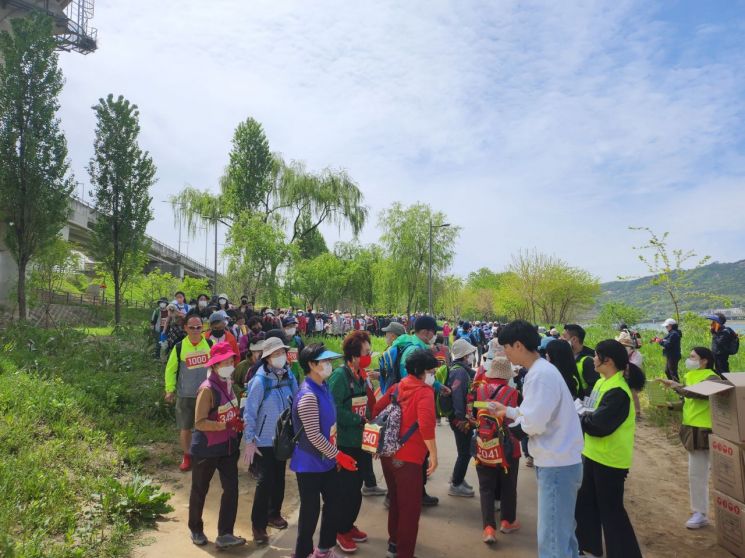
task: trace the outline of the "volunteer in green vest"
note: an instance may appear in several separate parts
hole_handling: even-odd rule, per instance
[[[642,556],[634,531],[623,503],[625,481],[632,463],[635,428],[635,413],[631,391],[643,386],[645,378],[638,367],[631,368],[628,381],[625,376],[628,365],[628,355],[623,345],[612,339],[599,342],[595,350],[594,368],[600,375],[591,395],[588,409],[580,410],[582,428],[585,434],[585,447],[583,453],[583,481],[578,493],[575,515],[577,522],[576,532],[580,551],[596,556],[603,556],[603,538],[605,541],[605,555],[609,558],[634,558]]]
[[[586,334],[585,330],[580,325],[574,324],[565,324],[561,338],[570,344],[575,359],[580,389],[579,397],[582,398],[590,395],[596,382],[600,377],[594,366],[594,351],[590,348],[584,345]]]
[[[196,401],[198,389],[202,382],[207,378],[208,368],[206,364],[210,358],[210,348],[212,343],[203,337],[201,319],[196,313],[188,316],[186,325],[187,337],[178,342],[170,353],[165,370],[165,400],[169,403],[175,403],[175,413],[177,426],[180,431],[180,442],[183,452],[183,457],[179,469],[184,472],[191,469],[191,457],[190,452],[192,433],[194,426]]]
[[[356,330],[350,332],[344,339],[342,346],[345,364],[335,369],[328,381],[329,390],[335,402],[337,421],[337,445],[339,450],[358,462],[362,460],[362,438],[364,426],[371,417],[371,410],[368,405],[367,386],[364,371],[371,366],[371,341],[368,331]],[[340,519],[336,541],[343,552],[351,553],[357,551],[357,543],[367,542],[367,534],[358,529],[355,523],[361,509],[363,476],[360,470],[340,470],[338,474],[338,483],[343,497],[338,515]]]
[[[665,379],[659,380],[666,386],[675,390],[682,399],[680,403],[667,403],[670,409],[682,409],[683,413],[680,434],[681,442],[688,452],[689,472],[689,492],[692,515],[686,523],[687,529],[697,529],[708,525],[710,460],[709,455],[709,437],[712,427],[709,398],[689,392],[686,388],[706,380],[716,380],[720,377],[714,372],[715,358],[711,350],[704,347],[694,347],[685,363],[686,371],[682,385],[672,380]]]

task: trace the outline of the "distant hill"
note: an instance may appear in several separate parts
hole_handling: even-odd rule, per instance
[[[693,291],[710,293],[726,297],[730,300],[732,307],[745,307],[745,259],[731,263],[722,263],[716,262],[685,273],[693,285]],[[673,307],[662,288],[649,286],[651,276],[634,280],[609,282],[601,285],[602,295],[598,302],[599,306],[608,301],[620,301],[649,311],[647,318],[656,318],[670,314]],[[722,302],[697,296],[685,296],[682,302],[682,310],[701,311],[716,307],[722,307]]]

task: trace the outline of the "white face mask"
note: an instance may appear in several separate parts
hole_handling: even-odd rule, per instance
[[[437,337],[437,336],[436,332],[430,339],[429,345],[435,345]]]
[[[220,306],[222,307],[226,306],[227,302],[227,300],[223,298],[222,298],[218,300]]]
[[[294,336],[297,330],[297,329],[293,327],[294,328],[289,328],[285,329],[285,331],[286,335],[291,337]]]
[[[270,358],[270,362],[273,368],[278,369],[283,369],[283,368],[287,361],[287,356],[284,354],[282,355]]]
[[[201,300],[197,302],[199,303],[198,304],[199,308],[205,308],[207,305],[207,301],[205,300]]]
[[[426,374],[425,377],[425,384],[429,386],[433,386],[435,382],[435,378],[434,374]]]
[[[220,377],[225,380],[230,379],[235,369],[236,368],[232,365],[228,365],[228,366],[219,367],[217,371]]]
[[[321,364],[322,368],[319,372],[320,375],[324,380],[328,378],[332,374],[333,370],[333,369],[332,365],[330,361],[323,361]]]
[[[700,369],[701,365],[701,364],[700,360],[692,358],[688,358],[687,360],[686,358],[685,365],[686,369],[691,370],[695,370]]]

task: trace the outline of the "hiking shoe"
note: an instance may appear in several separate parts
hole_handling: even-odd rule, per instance
[[[534,467],[534,459],[531,457],[527,457],[526,460],[526,466],[530,468]]]
[[[469,490],[462,484],[460,485],[451,485],[448,491],[448,495],[458,497],[462,497],[469,498],[474,497],[475,494],[473,490]]]
[[[279,515],[268,519],[268,526],[272,527],[276,529],[280,529],[280,530],[288,528],[288,522]]]
[[[491,526],[488,526],[484,528],[482,536],[482,541],[487,544],[492,544],[496,543],[496,532],[495,528]]]
[[[191,540],[194,545],[199,546],[205,546],[208,542],[207,538],[203,532],[191,532]]]
[[[218,550],[241,546],[246,544],[246,539],[242,537],[238,537],[232,534],[227,534],[219,536],[215,539],[215,545]]]
[[[395,543],[389,542],[388,545],[388,549],[386,553],[386,558],[397,558],[397,547]]]
[[[500,531],[505,534],[509,534],[514,532],[520,529],[521,525],[520,525],[519,521],[515,520],[515,521],[511,523],[505,520],[501,520]]]
[[[439,498],[434,496],[430,495],[424,491],[422,497],[422,507],[433,507],[439,505]]]
[[[471,491],[475,490],[474,489],[465,479],[461,482],[461,486],[462,486]]]
[[[259,545],[267,544],[269,542],[269,538],[265,528],[257,528],[252,528],[254,542]]]
[[[307,558],[341,558],[341,556],[332,549],[322,552],[317,549]]]
[[[183,454],[182,461],[180,465],[179,466],[179,470],[183,472],[186,472],[190,470],[192,465],[191,462],[191,455],[189,454]]]
[[[363,496],[384,496],[387,494],[387,490],[376,485],[371,487],[363,486],[361,492]]]
[[[353,553],[357,551],[357,545],[351,536],[351,532],[349,533],[338,533],[336,538],[337,544],[341,550],[347,553]]]
[[[693,530],[701,528],[707,526],[709,523],[707,517],[699,512],[694,512],[690,519],[686,523],[686,528]]]
[[[347,534],[351,536],[352,540],[358,543],[362,543],[368,541],[368,534],[358,529],[356,525],[353,525],[352,529]]]

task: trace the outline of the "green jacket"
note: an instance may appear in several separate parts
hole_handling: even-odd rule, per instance
[[[328,381],[329,390],[335,402],[337,419],[337,446],[342,447],[349,447],[360,448],[362,443],[362,436],[365,422],[370,418],[370,410],[367,405],[367,397],[366,382],[361,378],[356,381],[350,368],[345,365],[334,370]]]
[[[402,379],[408,375],[406,368],[406,362],[410,355],[416,350],[421,349],[429,350],[432,348],[415,335],[407,335],[409,334],[400,336],[394,340],[392,346],[400,346],[410,344],[410,346],[405,349],[400,360],[400,377]],[[433,386],[435,393],[438,393],[442,385],[438,379]]]

